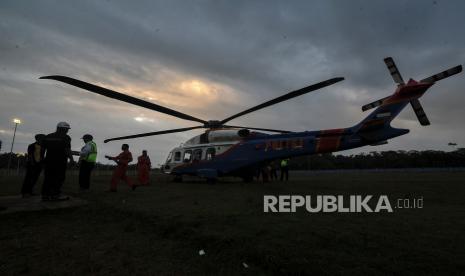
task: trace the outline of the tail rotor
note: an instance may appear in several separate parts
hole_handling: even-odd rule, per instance
[[[431,85],[438,81],[449,77],[459,73],[462,71],[462,66],[460,65],[451,68],[421,80],[420,82],[416,82],[411,79],[406,85],[392,57],[386,57],[384,61],[394,81],[399,87],[396,93],[400,92],[404,88],[408,86],[417,85],[423,85],[427,84]],[[430,125],[430,122],[424,111],[423,107],[418,99],[421,95],[417,96],[412,96],[409,101],[412,108],[416,115],[418,120],[422,126]],[[397,94],[392,95],[362,106],[362,111],[364,111],[380,106],[394,102],[396,102],[391,99]]]

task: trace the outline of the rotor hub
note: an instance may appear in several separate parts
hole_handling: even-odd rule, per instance
[[[221,128],[222,126],[221,122],[218,120],[209,120],[205,125],[204,123],[204,127],[209,128]]]

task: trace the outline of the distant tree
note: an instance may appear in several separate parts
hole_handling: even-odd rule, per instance
[[[465,167],[465,148],[460,148],[454,151],[448,152],[431,150],[421,151],[389,151],[362,153],[355,155],[343,156],[345,155],[321,154],[292,158],[290,164],[290,169],[307,170],[344,169],[372,169],[395,168],[430,168],[453,167]]]

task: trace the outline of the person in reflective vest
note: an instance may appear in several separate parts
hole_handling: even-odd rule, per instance
[[[289,178],[289,167],[288,165],[289,159],[283,159],[280,164],[281,170],[280,180],[283,181],[284,177],[285,177],[286,182]]]
[[[97,157],[97,146],[95,142],[93,142],[93,136],[89,134],[85,134],[82,138],[85,144],[81,149],[80,153],[79,162],[79,185],[81,191],[87,191],[90,187],[90,181],[91,173],[95,165]]]
[[[150,180],[150,176],[151,162],[146,150],[142,150],[142,155],[138,157],[138,161],[137,166],[139,185],[149,185]]]

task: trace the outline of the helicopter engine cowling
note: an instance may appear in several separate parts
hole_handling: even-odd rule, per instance
[[[232,129],[222,129],[220,130],[213,130],[208,132],[208,141],[211,143],[215,142],[236,141],[241,140],[242,136],[238,133],[242,130]]]

